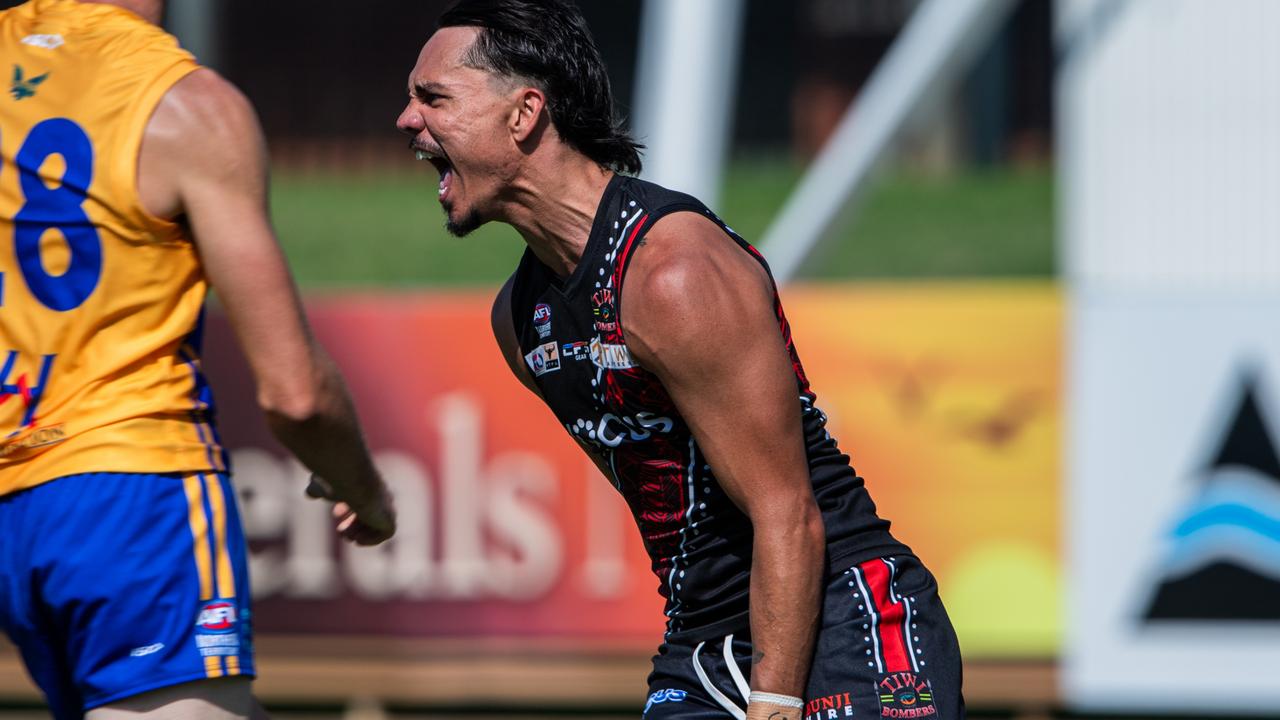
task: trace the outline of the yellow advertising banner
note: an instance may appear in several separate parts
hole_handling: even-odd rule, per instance
[[[944,600],[968,656],[1052,655],[1058,651],[1062,623],[1060,521],[1062,402],[1063,306],[1060,288],[1048,283],[894,285],[790,288],[783,296],[798,348],[832,428],[897,536],[913,548],[937,576]]]

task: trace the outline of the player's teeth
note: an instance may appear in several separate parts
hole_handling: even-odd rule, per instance
[[[416,150],[415,155],[417,160],[426,160],[430,159],[430,155],[426,151],[418,149],[420,150]]]

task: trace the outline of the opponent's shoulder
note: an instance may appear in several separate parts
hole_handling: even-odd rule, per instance
[[[185,131],[198,132],[217,139],[238,138],[259,133],[257,116],[248,98],[234,85],[212,69],[200,68],[188,74],[171,87],[160,102],[153,120],[169,120]],[[192,138],[194,144],[206,144]]]
[[[227,167],[242,157],[256,158],[262,148],[262,134],[256,113],[247,97],[231,83],[210,68],[200,68],[186,75],[171,87],[158,104],[147,129],[147,140],[174,152],[187,161],[208,161],[215,167]]]
[[[151,214],[168,219],[191,210],[192,203],[212,189],[220,194],[233,193],[257,200],[265,196],[266,168],[266,145],[255,113],[247,98],[233,85],[212,70],[201,68],[188,73],[168,89],[157,105],[144,130],[139,160],[138,190],[144,205]]]

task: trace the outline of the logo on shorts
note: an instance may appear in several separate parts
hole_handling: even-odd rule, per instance
[[[551,307],[547,304],[543,303],[539,303],[535,308],[533,315],[533,323],[541,339],[547,338],[551,332]]]
[[[919,718],[936,716],[937,711],[933,703],[931,685],[928,679],[910,672],[897,672],[885,676],[876,686],[881,708],[881,717],[892,718]]]
[[[674,689],[663,689],[654,692],[649,697],[643,712],[643,715],[647,713],[653,705],[669,702],[683,702],[687,695],[686,691]]]
[[[835,720],[842,718],[854,717],[854,710],[850,691],[822,697],[808,701],[805,706],[805,720]]]
[[[239,618],[236,606],[232,603],[225,600],[214,600],[203,605],[196,619],[194,641],[202,657],[219,656],[232,656],[239,655],[241,650],[241,638]],[[248,611],[245,611],[243,620],[248,621]]]
[[[595,319],[594,328],[600,332],[612,332],[617,329],[616,314],[612,289],[605,288],[595,291],[592,296],[593,304],[593,315]]]
[[[161,650],[165,647],[164,643],[149,644],[151,645],[142,646],[132,649],[129,654],[132,657],[144,657],[155,653]]]
[[[224,601],[214,601],[204,605],[200,612],[196,623],[197,631],[212,633],[228,633],[235,630],[236,622],[236,609],[234,605]]]

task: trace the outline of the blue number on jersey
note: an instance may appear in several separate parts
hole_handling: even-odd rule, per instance
[[[67,119],[57,118],[42,121],[32,129],[16,156],[22,192],[26,201],[15,217],[15,249],[22,274],[34,296],[47,307],[59,311],[73,310],[83,304],[96,288],[102,273],[102,243],[98,232],[88,217],[83,207],[93,175],[93,147],[87,135],[79,125]],[[59,230],[67,242],[71,257],[67,270],[60,275],[51,275],[45,270],[41,256],[41,237],[51,229]],[[59,184],[51,190],[38,175],[39,167],[53,154],[62,155],[65,171]],[[3,275],[0,275],[0,293],[3,293]]]

